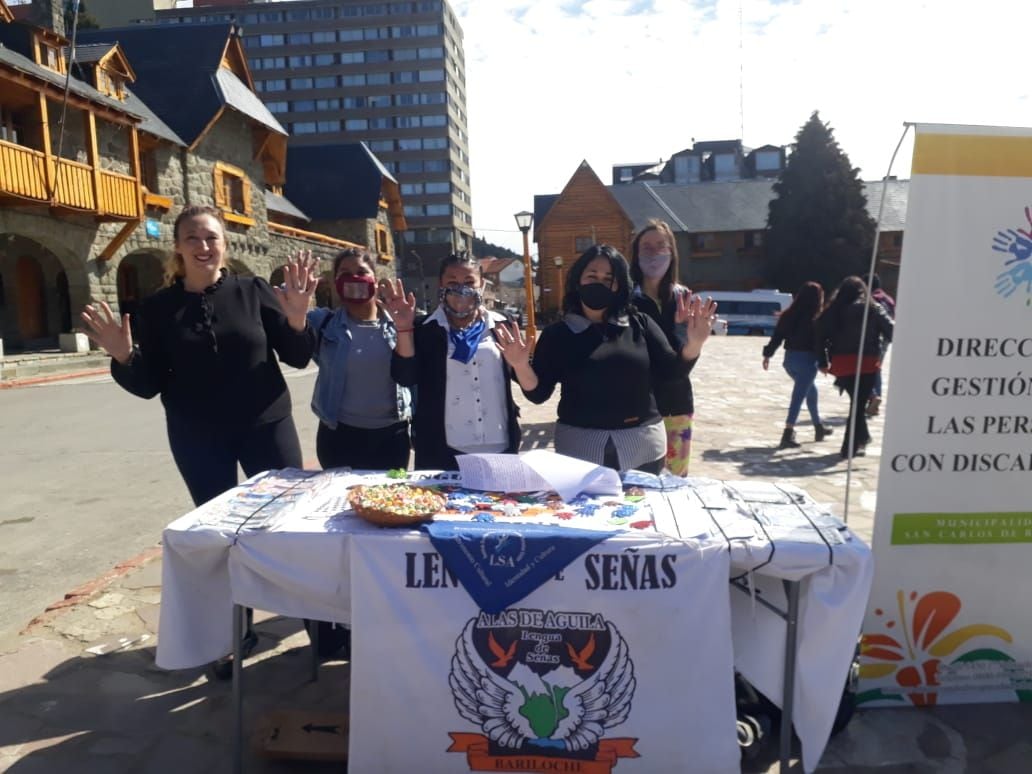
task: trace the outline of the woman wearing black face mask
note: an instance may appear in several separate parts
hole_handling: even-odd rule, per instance
[[[398,345],[393,356],[391,373],[399,384],[416,388],[418,397],[412,424],[416,469],[457,470],[456,455],[462,453],[517,453],[520,441],[517,407],[512,397],[510,370],[503,359],[493,329],[507,318],[483,308],[481,294],[482,280],[478,261],[466,252],[451,255],[442,262],[439,273],[440,305],[431,315],[415,320],[415,300],[411,293],[406,295],[400,281],[393,282],[384,290],[385,303],[398,329]]]
[[[635,468],[657,473],[662,469],[667,447],[666,434],[651,385],[681,373],[697,357],[715,318],[715,304],[679,296],[674,322],[686,325],[686,344],[676,353],[655,321],[630,306],[630,280],[627,260],[615,249],[606,245],[594,245],[572,265],[567,281],[563,320],[543,330],[530,364],[530,348],[516,326],[509,326],[500,336],[503,354],[513,368],[526,397],[537,404],[549,399],[557,383],[562,385],[555,434],[555,451],[623,471]]]
[[[371,255],[363,250],[352,248],[339,252],[334,261],[334,282],[342,307],[336,310],[317,308],[308,313],[309,325],[318,334],[314,356],[319,368],[312,400],[312,409],[320,420],[317,436],[317,455],[322,468],[349,467],[357,469],[382,470],[407,467],[410,453],[409,426],[411,403],[409,390],[396,384],[390,373],[391,355],[397,343],[397,332],[393,321],[378,308],[376,279]]]

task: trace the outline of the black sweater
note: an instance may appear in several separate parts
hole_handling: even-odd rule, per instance
[[[763,357],[768,358],[772,357],[783,342],[786,351],[801,351],[814,352],[816,357],[816,338],[815,319],[798,318],[793,314],[787,314],[783,313],[778,319],[774,332],[767,345],[763,349]]]
[[[202,293],[188,293],[179,282],[145,299],[132,321],[139,348],[126,366],[112,359],[111,370],[114,380],[131,393],[147,399],[160,394],[169,419],[234,427],[274,422],[291,414],[290,395],[273,351],[289,365],[299,368],[307,366],[314,347],[314,335],[309,325],[300,333],[290,327],[268,283],[259,278],[226,276]]]
[[[893,321],[881,304],[874,302],[869,303],[868,322],[865,337],[861,343],[861,330],[864,313],[865,301],[858,301],[843,307],[829,308],[817,320],[817,344],[816,348],[819,366],[825,369],[829,365],[831,358],[836,355],[855,355],[859,352],[866,356],[879,356],[883,353],[884,345],[892,340],[894,325]]]
[[[693,390],[689,375],[697,362],[698,358],[688,361],[686,368],[673,378],[657,381],[653,386],[658,410],[662,416],[693,415],[694,411]],[[653,299],[643,293],[637,293],[633,300],[636,307],[655,321],[665,335],[672,349],[679,354],[686,341],[677,331],[678,327],[675,322],[676,303],[672,298],[661,310]],[[687,293],[686,289],[678,287],[677,292]]]
[[[541,403],[549,399],[557,383],[562,385],[558,414],[559,421],[572,426],[596,429],[618,429],[650,424],[661,420],[652,387],[655,382],[675,378],[686,373],[690,367],[670,345],[666,337],[654,321],[640,312],[630,315],[628,326],[608,322],[605,326],[593,324],[576,334],[565,321],[552,324],[542,332],[533,356],[533,367],[539,382],[535,390],[523,392],[531,402]]]
[[[448,335],[446,329],[436,323],[424,324],[426,315],[416,319],[413,326],[415,356],[405,358],[394,351],[391,364],[391,376],[399,385],[414,388],[414,409],[412,423],[412,442],[415,455],[414,469],[457,469],[454,451],[448,448],[445,427],[445,404],[447,377]],[[508,445],[504,453],[517,453],[520,445],[521,431],[518,422],[519,410],[513,399],[509,369],[506,364],[505,396],[508,425]]]

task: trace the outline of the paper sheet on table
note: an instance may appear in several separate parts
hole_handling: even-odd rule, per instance
[[[623,490],[619,475],[615,470],[545,450],[534,450],[520,455],[504,454],[476,454],[458,455],[456,459],[462,475],[463,486],[470,489],[511,492],[555,490],[564,500],[569,500],[581,493],[596,494],[619,494]]]

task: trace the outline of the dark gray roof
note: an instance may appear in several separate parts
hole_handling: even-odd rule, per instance
[[[84,43],[119,43],[136,75],[134,90],[171,129],[188,143],[194,143],[221,107],[227,106],[282,135],[288,134],[257,97],[232,73],[220,69],[223,52],[233,28],[227,24],[166,25],[141,24],[118,28],[79,31],[79,40]]]
[[[287,153],[287,180],[286,189],[292,200],[315,220],[336,219],[369,219],[377,217],[384,179],[397,182],[364,143],[313,146],[289,146]]]
[[[675,232],[698,233],[766,229],[769,201],[774,198],[772,179],[684,184],[658,184],[650,181],[608,186],[609,190],[632,221],[636,230],[644,226],[649,219],[655,218],[667,221]],[[882,231],[902,231],[905,223],[909,180],[890,180],[881,227]],[[876,219],[884,185],[882,181],[864,182],[868,200],[867,207],[872,218]],[[535,199],[535,221],[539,223],[558,199],[558,195],[537,195]]]
[[[307,221],[311,220],[306,214],[299,209],[285,197],[268,190],[265,190],[265,198],[267,210]]]
[[[92,44],[76,45],[75,52],[75,61],[80,64],[89,64],[97,62],[107,54],[115,45],[111,43],[98,43]],[[70,47],[66,47],[63,51],[66,61],[70,52]]]
[[[185,147],[187,144],[163,121],[131,90],[127,90],[127,95],[124,103],[129,110],[143,118],[138,127],[140,131],[147,133],[177,145]]]
[[[30,59],[7,47],[0,45],[0,62],[28,75],[47,81],[63,90],[65,86],[65,76],[50,69],[40,66]],[[126,104],[116,99],[106,96],[81,80],[73,77],[69,81],[69,91],[78,96],[100,104],[123,113],[139,117],[139,114],[128,108]]]

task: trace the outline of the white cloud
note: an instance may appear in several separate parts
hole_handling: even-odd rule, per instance
[[[691,145],[692,139],[727,139],[740,137],[740,71],[744,82],[744,140],[747,145],[788,144],[815,108],[833,126],[837,140],[866,180],[882,177],[906,121],[1022,126],[1032,124],[1032,89],[1027,78],[1027,0],[986,0],[970,5],[912,0],[740,0],[452,0],[465,34],[469,135],[475,230],[487,240],[522,249],[511,213],[532,207],[533,195],[558,192],[584,158],[607,183],[614,163],[657,160]],[[902,177],[909,175],[910,141],[906,142],[892,172]]]

